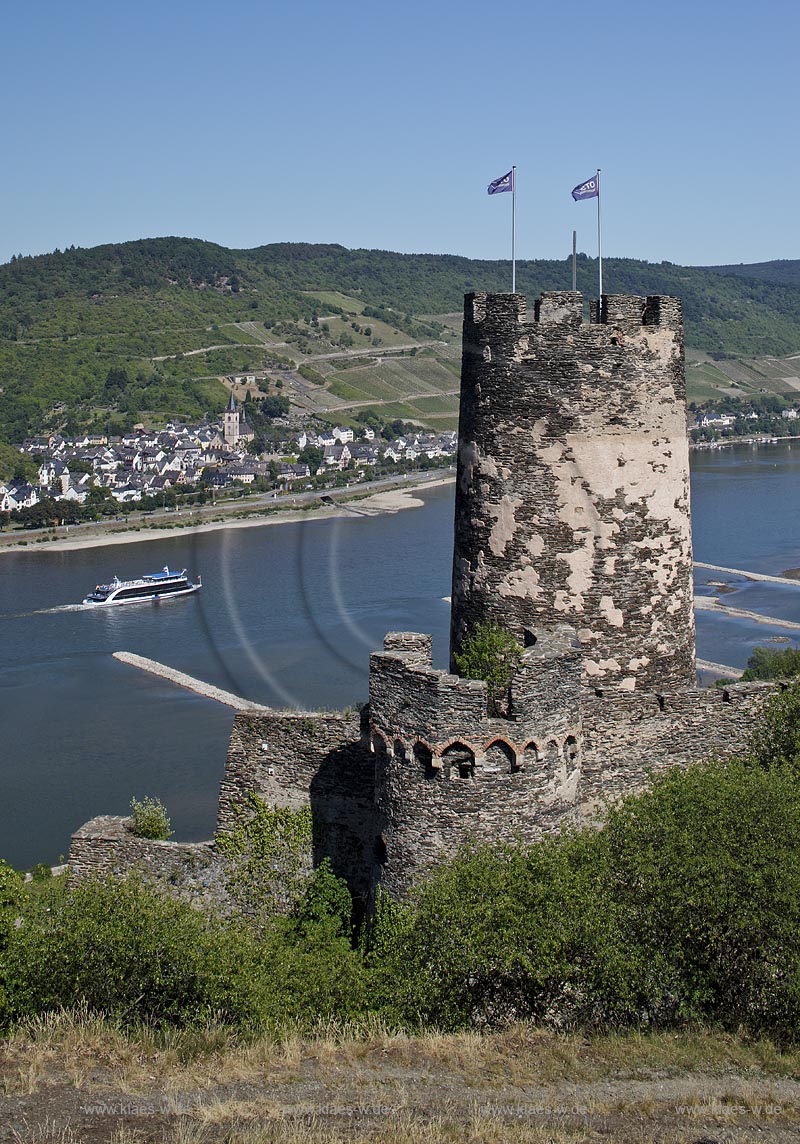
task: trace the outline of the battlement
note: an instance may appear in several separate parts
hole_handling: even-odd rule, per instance
[[[411,742],[419,738],[432,747],[452,738],[454,726],[460,728],[460,734],[481,739],[488,716],[488,689],[485,681],[469,680],[431,667],[430,637],[413,633],[389,633],[385,639],[383,652],[374,653],[370,658],[370,721],[372,732],[390,741],[399,736]]]
[[[573,632],[565,626],[538,636],[528,632],[529,641],[511,684],[508,717],[499,717],[491,708],[488,687],[484,681],[465,679],[416,660],[415,644],[422,646],[430,638],[410,633],[390,633],[386,638],[384,651],[371,656],[369,717],[373,749],[388,751],[404,759],[414,752],[429,766],[442,767],[456,740],[471,769],[495,742],[502,742],[509,772],[525,769],[525,760],[539,759],[548,743],[562,753],[568,738],[574,746],[572,756],[577,765],[580,726],[581,653]]]
[[[472,292],[465,295],[464,317],[466,326],[473,327],[484,325],[487,331],[523,325],[557,327],[561,330],[597,326],[610,326],[632,332],[637,328],[661,328],[682,334],[683,326],[682,304],[680,299],[668,296],[606,295],[589,302],[589,322],[584,322],[584,295],[577,291],[546,291],[533,303],[533,318],[529,320],[527,297],[519,294],[498,294],[483,292]]]

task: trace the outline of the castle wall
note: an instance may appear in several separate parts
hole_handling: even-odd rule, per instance
[[[694,684],[694,637],[688,459],[681,309],[677,299],[606,296],[595,324],[583,323],[581,294],[567,292],[544,293],[529,323],[524,296],[471,293],[465,299],[464,333],[452,601],[452,651],[481,619],[492,619],[521,637],[525,629],[572,624],[583,647],[585,676],[590,685],[651,689]]]
[[[336,874],[345,878],[357,900],[366,900],[371,879],[376,840],[380,833],[374,797],[374,758],[362,730],[360,713],[356,711],[339,713],[277,713],[263,716],[237,715],[234,721],[220,794],[218,831],[229,830],[237,820],[237,812],[253,792],[271,805],[294,808],[311,806],[314,826],[313,852],[308,858],[316,865],[328,857]]]
[[[714,757],[725,759],[743,752],[753,731],[763,704],[779,687],[774,683],[738,683],[725,688],[693,689],[657,694],[641,694],[622,691],[587,692],[583,703],[582,816],[590,821],[607,797],[617,798],[646,788],[655,776],[674,766],[685,767]]]
[[[124,877],[136,872],[147,880],[168,888],[172,894],[195,905],[224,904],[226,900],[220,864],[211,842],[187,843],[146,839],[134,835],[130,829],[131,818],[107,815],[93,818],[71,836],[68,863],[72,878],[79,882],[112,875]]]
[[[580,783],[581,749],[580,691],[581,655],[567,629],[545,634],[523,653],[519,670],[511,683],[510,717],[497,717],[490,706],[487,683],[458,677],[430,667],[430,638],[410,633],[389,633],[383,652],[371,656],[369,720],[375,759],[375,799],[382,823],[373,876],[391,895],[402,896],[422,873],[470,837],[487,839],[520,838],[529,842],[573,813]]]
[[[774,683],[736,684],[726,689],[690,689],[658,695],[619,689],[583,692],[571,734],[564,734],[568,724],[541,724],[536,743],[525,744],[531,731],[513,720],[484,720],[481,736],[466,733],[455,746],[453,758],[439,743],[431,754],[420,755],[413,732],[400,730],[397,739],[385,732],[374,736],[376,764],[376,799],[383,812],[382,859],[376,874],[389,894],[405,897],[414,882],[470,838],[488,842],[510,839],[532,842],[571,825],[598,825],[609,802],[647,788],[656,776],[675,766],[684,767],[713,757],[728,758],[744,751],[764,701],[775,691]],[[471,767],[464,767],[462,746],[475,752]],[[414,682],[410,673],[400,694]]]

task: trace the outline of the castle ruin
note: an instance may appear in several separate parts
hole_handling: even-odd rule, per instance
[[[230,829],[247,795],[256,793],[273,805],[313,808],[315,863],[328,857],[362,903],[369,903],[378,885],[402,898],[423,874],[468,838],[535,840],[564,827],[597,821],[605,801],[644,787],[661,770],[742,749],[769,684],[742,684],[707,691],[696,684],[682,314],[679,300],[664,297],[604,296],[585,322],[581,294],[549,291],[536,302],[529,320],[526,299],[518,294],[469,293],[465,306],[452,594],[451,671],[432,667],[430,635],[391,632],[370,661],[369,704],[359,712],[237,714],[219,799],[218,831]],[[453,657],[477,624],[488,619],[514,634],[522,650],[503,715],[498,714],[485,682],[459,677]],[[74,837],[69,863],[80,877],[125,858],[105,836],[99,849],[90,823]],[[164,878],[165,844],[153,857],[155,876]]]

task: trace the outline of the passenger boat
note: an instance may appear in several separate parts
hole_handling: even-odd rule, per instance
[[[198,591],[202,585],[199,575],[196,583],[190,582],[185,568],[181,572],[171,571],[166,565],[162,571],[143,575],[140,579],[120,580],[117,576],[109,584],[98,584],[83,600],[83,605],[113,605],[129,603],[158,601]]]

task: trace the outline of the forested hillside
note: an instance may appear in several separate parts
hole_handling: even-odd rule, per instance
[[[752,264],[732,264],[705,268],[721,275],[760,280],[794,286],[800,285],[800,260],[781,260]]]
[[[193,418],[220,410],[228,395],[218,378],[229,373],[304,362],[360,348],[376,353],[399,344],[436,339],[441,328],[419,318],[459,310],[465,290],[508,290],[510,278],[509,262],[348,249],[335,245],[278,244],[237,251],[195,239],[161,238],[14,259],[0,268],[0,441],[17,441],[44,428],[119,427],[140,417],[155,419],[171,414]],[[753,267],[690,268],[625,259],[606,259],[603,280],[608,293],[673,294],[683,297],[687,323],[687,344],[717,357],[779,355],[800,350],[800,263],[774,263]],[[544,290],[571,286],[571,261],[518,262],[518,288],[532,297]],[[596,294],[597,262],[581,255],[578,264],[578,285],[588,296]],[[367,317],[354,323],[352,299]],[[345,295],[345,310],[335,301]]]

